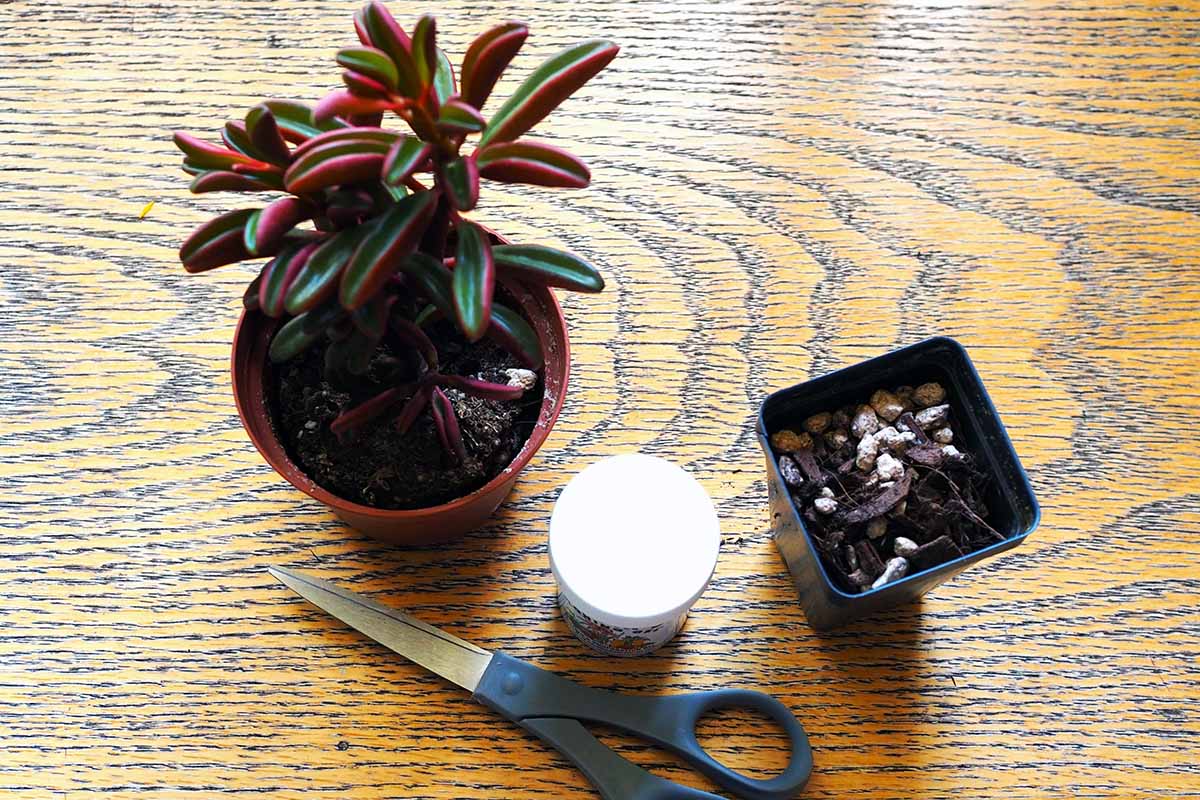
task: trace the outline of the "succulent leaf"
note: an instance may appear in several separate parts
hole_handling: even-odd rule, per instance
[[[548,60],[530,75],[489,121],[488,128],[481,139],[481,143],[513,141],[529,130],[609,63],[617,54],[619,46],[604,40],[591,40],[569,48]]]
[[[339,438],[352,431],[359,429],[372,420],[384,414],[396,405],[409,397],[413,390],[412,385],[406,385],[389,389],[340,414],[330,425],[330,430]]]
[[[438,61],[436,43],[436,19],[430,15],[423,15],[418,21],[414,29],[412,39],[412,56],[422,87],[430,85],[437,68]]]
[[[319,101],[312,111],[314,119],[320,121],[337,117],[346,117],[372,114],[391,109],[394,104],[390,99],[375,97],[365,97],[354,94],[347,90],[334,90]]]
[[[330,186],[370,180],[378,176],[389,147],[388,143],[375,139],[348,138],[336,140],[322,146],[307,150],[299,157],[295,159],[284,175],[284,184],[290,192],[301,194],[316,191]]]
[[[509,22],[493,28],[476,38],[469,47],[463,61],[461,70],[462,96],[466,102],[478,109],[482,108],[497,81],[530,33],[524,23]]]
[[[398,202],[382,216],[374,229],[357,248],[343,274],[340,285],[340,301],[347,310],[353,310],[362,306],[378,291],[401,264],[416,248],[438,202],[434,192],[423,192],[409,196]]]
[[[522,183],[549,187],[582,188],[590,184],[590,171],[578,158],[559,148],[538,141],[524,140],[515,142],[501,142],[481,148],[476,155],[480,174],[490,180],[509,183]]]
[[[348,90],[353,94],[360,97],[375,98],[387,98],[391,91],[384,85],[375,80],[360,73],[350,70],[343,70],[342,79]],[[348,119],[357,125],[363,117],[351,115]],[[382,112],[378,112],[380,117],[379,121],[382,122]]]
[[[226,122],[221,134],[221,138],[228,148],[243,154],[248,158],[256,160],[265,160],[265,156],[256,150],[247,132],[244,122],[235,120]]]
[[[544,356],[540,341],[536,333],[520,314],[500,303],[493,302],[491,320],[487,335],[498,342],[530,369],[536,370],[541,368],[544,362]]]
[[[470,341],[478,341],[487,330],[490,319],[495,279],[495,267],[491,247],[486,233],[477,225],[468,221],[464,221],[457,226],[456,262],[452,280],[455,314],[460,328]]]
[[[279,244],[287,233],[299,222],[312,218],[316,209],[305,200],[295,197],[285,197],[273,202],[251,215],[244,227],[245,246],[248,252],[253,255],[264,251]]]
[[[240,209],[219,216],[200,226],[185,240],[180,249],[180,259],[188,272],[199,272],[252,257],[244,245],[244,226],[251,216],[256,213],[257,209]]]
[[[270,109],[284,138],[294,143],[300,143],[319,134],[348,126],[347,122],[334,118],[316,120],[310,107],[298,102],[279,100],[269,100],[264,102],[265,106]]]
[[[176,131],[173,136],[174,142],[179,149],[184,152],[187,161],[197,168],[222,170],[232,168],[234,164],[262,163],[239,152],[203,141],[183,131]]]
[[[604,280],[598,271],[590,264],[572,253],[536,245],[496,245],[492,249],[497,268],[504,273],[528,282],[567,289],[574,291],[594,293],[604,289]]]
[[[485,120],[478,110],[461,99],[457,98],[451,98],[443,102],[437,122],[437,127],[445,132],[456,134],[462,134],[478,132],[483,130],[486,124]]]
[[[355,250],[372,227],[368,224],[343,230],[324,240],[314,252],[290,286],[285,299],[285,309],[292,314],[299,314],[313,309],[333,295],[345,267]]]
[[[262,154],[262,160],[274,164],[286,167],[290,160],[290,152],[276,121],[273,112],[264,104],[259,104],[250,110],[245,119],[245,129],[253,145],[255,151]]]
[[[474,208],[477,203],[479,194],[479,170],[473,157],[456,158],[447,164],[439,171],[440,183],[451,206],[459,211],[468,211]]]
[[[250,176],[228,171],[212,170],[199,173],[191,183],[188,190],[197,194],[215,191],[234,191],[247,192],[270,191],[277,188]]]
[[[411,42],[407,34],[381,2],[369,2],[362,11],[364,26],[374,47],[381,49],[394,59],[399,52],[407,53],[411,52]]]
[[[433,149],[432,145],[415,137],[407,136],[400,136],[393,143],[387,153],[382,165],[382,176],[384,183],[390,186],[399,186],[427,161]]]
[[[441,262],[421,252],[415,252],[402,265],[403,273],[414,281],[422,294],[445,316],[452,317],[454,313],[454,304],[451,286],[451,274]]]
[[[377,343],[386,330],[389,313],[395,298],[386,296],[378,292],[368,303],[351,313],[351,319],[357,329],[368,338]]]
[[[464,461],[467,457],[456,413],[450,400],[440,388],[434,388],[430,402],[430,411],[441,442],[446,451],[460,463]]]
[[[429,370],[436,370],[440,364],[436,348],[433,343],[415,322],[400,317],[392,318],[391,326],[396,335],[418,351],[425,362],[426,366]]]
[[[358,140],[377,141],[389,146],[404,135],[399,133],[374,127],[344,127],[317,135],[309,139],[295,149],[293,153],[293,158],[297,159],[314,149],[336,142],[347,140]]]
[[[437,64],[433,78],[433,85],[439,104],[447,101],[457,93],[457,87],[453,67],[449,59],[439,47],[437,51]]]
[[[389,92],[397,89],[399,78],[396,66],[388,54],[379,49],[372,47],[360,47],[358,48],[346,48],[338,52],[336,59],[337,63],[346,69],[359,73],[372,79],[383,85]]]
[[[317,341],[322,338],[323,330],[307,330],[307,315],[301,315],[291,319],[281,327],[272,340],[268,352],[269,359],[276,364],[288,361],[306,350]]]
[[[262,280],[262,274],[258,275],[248,285],[243,296],[243,307],[248,311],[253,311],[259,309],[259,302],[258,298],[260,285]]]
[[[263,313],[271,317],[280,317],[284,312],[284,299],[291,284],[310,258],[319,243],[310,241],[309,243],[284,248],[264,269],[260,276],[261,280],[259,296],[259,306]]]

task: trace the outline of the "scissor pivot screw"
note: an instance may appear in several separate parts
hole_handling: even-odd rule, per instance
[[[524,687],[524,681],[520,674],[511,670],[504,677],[502,681],[501,688],[506,695],[514,696],[520,693]]]

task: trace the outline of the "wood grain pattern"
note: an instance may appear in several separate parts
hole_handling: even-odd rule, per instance
[[[303,604],[262,571],[270,562],[308,569],[408,609],[459,634],[595,685],[638,693],[741,685],[772,690],[804,717],[818,764],[806,798],[1200,798],[1200,467],[1195,432],[1200,424],[1200,4],[1109,0],[1013,3],[520,0],[507,5],[449,0],[437,10],[452,54],[489,22],[520,15],[535,33],[502,95],[543,56],[572,41],[603,34],[625,45],[615,64],[538,132],[571,145],[596,174],[587,192],[492,191],[478,216],[513,237],[569,246],[602,264],[611,286],[602,296],[564,298],[574,345],[573,389],[561,421],[493,525],[454,546],[401,552],[349,531],[269,471],[241,431],[229,394],[228,349],[247,266],[185,279],[175,249],[192,227],[236,198],[188,195],[168,131],[208,132],[265,95],[314,100],[337,81],[332,52],[352,40],[350,0],[160,3],[0,2],[0,690],[0,795],[6,798],[592,798],[566,763],[449,687]],[[767,531],[766,488],[749,420],[766,392],[936,332],[959,337],[975,358],[1044,502],[1044,524],[1026,545],[939,588],[920,605],[825,636],[807,627]],[[618,663],[586,653],[557,617],[543,540],[549,509],[564,478],[594,458],[637,447],[692,468],[717,500],[726,537],[716,579],[679,639],[656,657]],[[713,754],[747,770],[779,764],[779,743],[754,720],[725,717],[707,727]],[[627,753],[670,778],[712,789],[664,754],[625,745]],[[429,9],[393,2],[403,20]]]

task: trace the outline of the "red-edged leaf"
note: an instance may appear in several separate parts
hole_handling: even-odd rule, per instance
[[[330,426],[330,431],[340,438],[345,434],[358,429],[385,413],[397,404],[409,397],[413,390],[411,385],[389,389],[344,412],[334,419]]]
[[[430,15],[423,15],[418,21],[414,29],[412,40],[412,55],[422,87],[430,85],[437,68],[436,27],[436,19]]]
[[[491,180],[509,183],[521,183],[553,187],[584,188],[590,183],[590,171],[578,158],[556,147],[540,142],[525,140],[516,142],[503,142],[489,145],[480,149],[476,154],[480,175]]]
[[[316,191],[334,185],[360,182],[378,177],[388,147],[386,143],[371,139],[340,139],[307,151],[293,162],[284,176],[284,183],[289,192],[300,194]]]
[[[376,342],[382,337],[387,327],[388,316],[392,305],[396,298],[392,296],[387,296],[383,293],[378,293],[367,304],[351,313],[352,322],[363,335]]]
[[[429,402],[435,387],[431,386],[421,386],[412,396],[402,409],[394,424],[396,429],[401,433],[406,433]]]
[[[270,191],[276,188],[270,185],[250,176],[228,171],[205,171],[194,178],[189,187],[190,192],[198,194],[215,191],[232,191],[249,192]]]
[[[513,141],[537,124],[556,107],[608,64],[617,54],[619,47],[609,41],[593,40],[569,48],[548,60],[530,75],[489,121],[488,128],[481,139],[481,143]]]
[[[353,13],[353,22],[356,34],[361,44],[369,47],[373,45],[367,25],[365,16],[366,8],[360,8]]]
[[[415,137],[401,136],[393,143],[387,153],[382,166],[382,176],[384,183],[390,186],[399,186],[427,161],[433,150],[433,146]]]
[[[590,264],[571,253],[537,245],[496,245],[492,249],[497,268],[502,272],[528,282],[557,287],[575,291],[592,293],[601,291],[604,287],[604,280],[598,271]]]
[[[245,242],[248,253],[254,254],[265,251],[279,244],[285,235],[299,222],[312,218],[316,209],[306,201],[296,197],[284,197],[269,204],[251,217],[247,222],[244,229]]]
[[[258,296],[263,274],[260,271],[260,275],[254,278],[247,287],[243,296],[243,306],[248,311],[253,311],[259,309],[259,301]]]
[[[221,133],[221,138],[228,148],[239,152],[253,160],[265,160],[265,156],[256,150],[247,132],[244,122],[233,120],[226,123]]]
[[[354,251],[372,228],[369,224],[340,231],[320,244],[291,284],[285,299],[285,309],[292,314],[299,314],[315,308],[328,298],[332,297],[340,279],[341,274]]]
[[[429,370],[435,370],[440,366],[436,347],[420,327],[414,322],[400,317],[392,318],[391,327],[397,336],[416,350],[424,360]]]
[[[415,252],[402,265],[403,273],[414,282],[419,292],[435,306],[443,316],[454,317],[454,304],[451,286],[451,273],[440,261],[420,252]]]
[[[527,26],[520,22],[509,22],[493,28],[477,37],[469,47],[462,63],[461,77],[463,98],[477,109],[482,108],[497,81],[525,41],[529,32]]]
[[[540,340],[528,322],[517,312],[499,303],[493,303],[490,326],[487,335],[499,343],[531,369],[536,370],[541,368],[544,362],[544,358]]]
[[[437,52],[437,66],[432,80],[435,94],[440,104],[446,102],[458,92],[452,64],[444,52],[439,48]]]
[[[185,240],[180,249],[180,259],[188,272],[199,272],[252,257],[246,250],[243,239],[245,224],[257,209],[240,209],[219,216],[199,227]]]
[[[346,48],[338,52],[336,59],[338,64],[346,69],[368,77],[385,87],[388,92],[396,89],[399,80],[396,66],[388,54],[374,47],[361,47],[359,48]]]
[[[372,2],[364,10],[364,22],[373,46],[385,52],[391,59],[397,68],[398,82],[398,91],[406,97],[417,98],[422,90],[422,85],[412,53],[412,44],[408,36],[387,10],[382,3]]]
[[[437,122],[438,128],[446,132],[454,134],[480,132],[485,126],[486,122],[482,115],[473,107],[459,98],[451,98],[444,102],[440,110]]]
[[[277,124],[273,112],[264,104],[259,104],[250,110],[245,119],[245,128],[256,151],[262,154],[265,161],[286,167],[290,160],[290,152]]]
[[[347,90],[335,90],[323,98],[313,109],[313,115],[315,120],[319,121],[336,117],[345,117],[369,115],[388,110],[395,104],[389,99],[374,97],[364,97],[353,94]]]
[[[371,78],[350,70],[343,70],[342,79],[348,90],[356,96],[371,98],[386,98],[389,94],[387,87]],[[360,119],[355,115],[350,115],[349,119]],[[382,112],[378,112],[381,116]]]
[[[421,192],[400,200],[380,218],[375,228],[358,247],[343,274],[340,286],[340,299],[344,308],[351,310],[361,307],[377,292],[415,249],[434,212],[437,203],[435,192]]]
[[[450,456],[460,462],[466,459],[465,448],[463,444],[457,418],[452,405],[440,388],[435,388],[432,394],[430,404],[430,412],[443,447]]]
[[[490,319],[495,277],[495,267],[488,236],[476,224],[463,220],[457,227],[456,265],[453,273],[452,284],[456,318],[460,328],[470,341],[478,341],[487,330]]]
[[[467,394],[484,399],[496,401],[506,401],[518,399],[524,394],[524,389],[520,386],[511,386],[458,375],[440,375],[436,378],[436,382],[445,387],[457,389]]]
[[[403,138],[404,134],[372,127],[345,127],[320,134],[311,138],[295,149],[293,153],[293,158],[298,159],[314,149],[337,142],[347,140],[357,140],[376,141],[384,144],[385,149],[398,139]]]
[[[290,320],[281,327],[272,340],[268,351],[269,359],[274,363],[282,363],[287,361],[306,350],[317,341],[322,338],[323,330],[308,330],[309,315],[300,315]]]
[[[468,211],[474,208],[478,200],[480,172],[473,157],[465,157],[456,159],[446,164],[439,172],[439,182],[446,194],[447,199],[453,208],[459,211]]]
[[[239,152],[206,142],[182,131],[176,131],[173,135],[174,144],[184,153],[188,162],[197,168],[221,170],[231,169],[235,164],[255,164],[261,167],[271,166],[248,157]]]
[[[299,144],[322,133],[346,127],[348,123],[335,118],[324,119],[319,121],[314,118],[312,109],[306,105],[292,101],[268,100],[263,103],[273,114],[281,133],[286,140]]]
[[[264,313],[271,317],[280,317],[284,312],[284,300],[292,283],[319,246],[319,242],[311,242],[298,247],[286,249],[273,259],[263,271],[259,297],[259,306]]]

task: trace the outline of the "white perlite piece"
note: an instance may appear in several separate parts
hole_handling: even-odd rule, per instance
[[[881,482],[894,481],[899,480],[904,474],[904,468],[903,464],[889,453],[886,452],[879,455],[876,461],[875,470]]]
[[[881,425],[880,421],[875,412],[869,405],[860,405],[857,410],[854,418],[851,423],[851,433],[856,437],[861,438],[874,433],[880,429]]]
[[[869,521],[866,529],[868,537],[872,539],[877,539],[883,536],[887,530],[887,520],[882,517],[878,517]]]
[[[943,427],[948,419],[950,408],[948,404],[943,404],[924,409],[916,413],[914,417],[918,425],[924,430]]]
[[[875,438],[874,434],[866,434],[858,443],[856,455],[856,466],[861,470],[865,472],[870,470],[874,467],[879,450],[879,441]]]
[[[814,507],[819,514],[830,515],[836,512],[838,508],[837,500],[827,497],[821,496],[814,499]]]
[[[820,494],[821,497],[829,498],[831,499],[835,497],[833,490],[829,487],[826,486],[821,489]]]
[[[901,557],[908,558],[914,555],[919,548],[919,545],[910,539],[903,537],[896,537],[893,544],[893,548],[896,556]]]
[[[870,588],[876,589],[902,578],[907,574],[909,563],[904,557],[896,557],[888,561],[886,565],[885,570],[874,582]]]
[[[948,445],[952,443],[954,434],[952,429],[948,427],[944,427],[936,430],[931,434],[931,438],[936,442],[940,444]]]
[[[914,434],[906,430],[902,432],[891,426],[886,426],[874,434],[875,439],[879,442],[881,446],[890,450],[896,450],[901,449],[916,442],[916,438]]]
[[[878,416],[889,422],[893,421],[902,414],[904,410],[903,405],[894,393],[881,389],[873,393],[870,399],[870,405]]]
[[[912,396],[913,401],[919,406],[923,408],[936,405],[941,403],[945,400],[946,394],[945,389],[939,384],[935,382],[929,382],[919,386],[913,391]]]
[[[942,452],[946,458],[952,460],[962,458],[962,454],[954,445],[947,444],[942,447]]]
[[[531,370],[519,368],[512,368],[504,370],[508,378],[507,386],[519,386],[525,391],[530,391],[537,385],[537,374]]]

